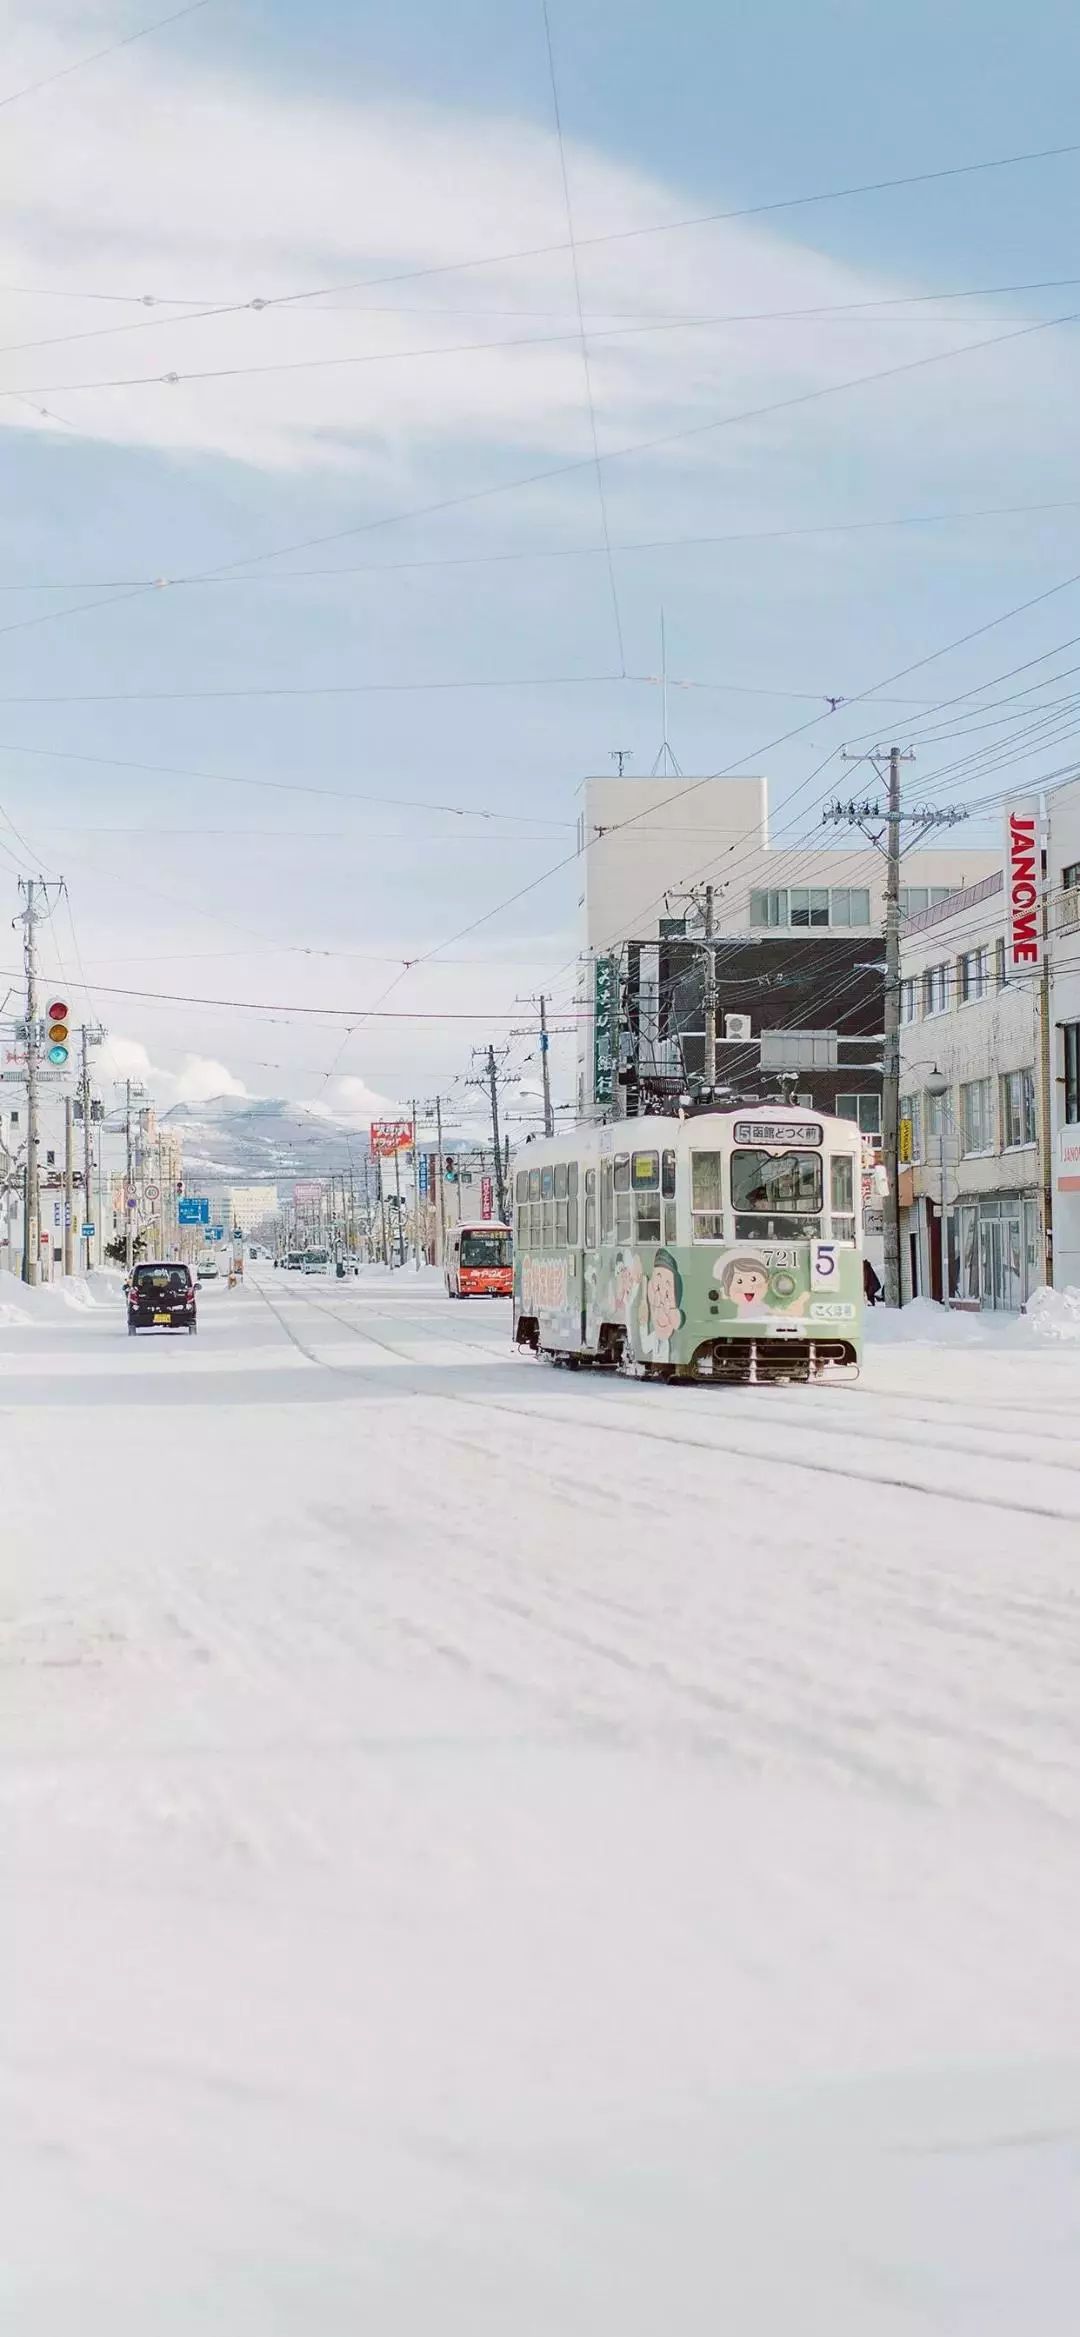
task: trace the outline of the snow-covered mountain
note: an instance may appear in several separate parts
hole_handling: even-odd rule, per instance
[[[283,1183],[359,1169],[368,1152],[368,1127],[353,1117],[338,1117],[326,1108],[280,1098],[255,1098],[226,1095],[195,1104],[177,1104],[162,1116],[162,1124],[182,1135],[185,1179],[200,1175],[205,1179],[239,1184],[278,1180]]]

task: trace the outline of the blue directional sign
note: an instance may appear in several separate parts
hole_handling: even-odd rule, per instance
[[[224,1237],[224,1226],[216,1225],[211,1230],[211,1239],[215,1242],[221,1242]]]
[[[188,1196],[179,1198],[178,1203],[178,1224],[183,1225],[209,1225],[210,1207],[208,1197]]]

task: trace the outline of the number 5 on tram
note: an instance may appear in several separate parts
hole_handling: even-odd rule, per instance
[[[668,1379],[758,1382],[774,1379],[812,1379],[837,1366],[858,1367],[861,1353],[863,1298],[860,1134],[854,1123],[781,1105],[745,1106],[735,1110],[589,1126],[524,1146],[514,1161],[514,1338],[518,1345],[558,1361]]]

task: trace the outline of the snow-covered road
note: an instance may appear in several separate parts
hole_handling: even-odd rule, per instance
[[[745,1391],[672,1389],[563,1375],[509,1356],[502,1304],[451,1305],[424,1277],[310,1283],[268,1272],[244,1290],[204,1293],[199,1340],[127,1340],[118,1303],[74,1313],[53,1292],[0,1330],[4,1663],[0,1718],[0,1970],[5,2088],[0,2306],[19,2337],[434,2337],[916,2337],[1065,2337],[1080,2280],[1080,1708],[1076,1675],[1080,1521],[1080,1349],[874,1341],[858,1387]]]

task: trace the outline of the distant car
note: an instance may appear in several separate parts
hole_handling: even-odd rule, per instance
[[[185,1330],[192,1336],[197,1332],[196,1293],[189,1267],[182,1263],[162,1262],[135,1265],[127,1289],[127,1316],[129,1337],[142,1329]]]
[[[304,1265],[304,1253],[299,1251],[288,1252],[285,1261],[286,1271],[303,1271]]]
[[[211,1281],[219,1278],[219,1268],[215,1259],[208,1259],[199,1263],[197,1270],[197,1278],[199,1283]]]

